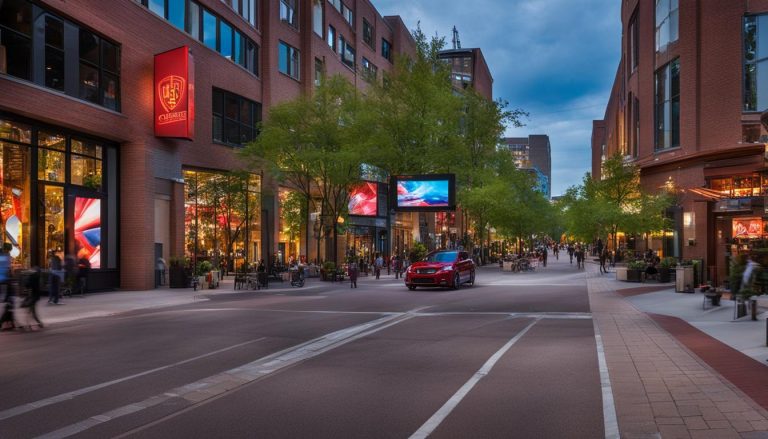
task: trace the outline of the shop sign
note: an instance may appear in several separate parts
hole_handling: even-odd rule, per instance
[[[750,211],[752,211],[752,200],[749,198],[733,198],[731,199],[724,199],[716,202],[714,211],[718,212]]]
[[[734,218],[732,222],[732,234],[734,238],[760,238],[763,234],[763,222],[761,218]]]
[[[193,140],[194,134],[194,69],[193,58],[187,45],[176,49],[155,55],[154,72],[154,124],[155,136],[160,137],[181,138]]]

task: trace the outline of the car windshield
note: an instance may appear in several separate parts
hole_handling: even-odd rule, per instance
[[[426,261],[429,262],[445,263],[450,262],[454,262],[457,257],[457,252],[439,252],[427,256]]]

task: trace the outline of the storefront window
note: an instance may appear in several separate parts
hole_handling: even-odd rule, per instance
[[[108,156],[113,162],[116,158],[115,149],[104,144],[80,139],[62,131],[45,129],[7,119],[0,119],[0,140],[0,157],[0,225],[3,229],[2,243],[11,245],[12,262],[15,268],[26,268],[34,265],[46,267],[49,254],[53,253],[64,259],[67,255],[89,259],[92,269],[117,268],[117,259],[114,252],[104,253],[112,256],[102,256],[102,238],[116,246],[117,222],[116,217],[117,201],[108,197],[116,192],[117,168],[111,165],[107,184],[102,185],[103,164]],[[102,225],[102,214],[107,220]]]
[[[47,258],[51,253],[55,254],[63,260],[65,256],[64,201],[64,188],[60,186],[55,186],[45,185],[39,193],[39,217],[38,221],[41,238],[39,242],[40,247],[41,265],[45,266],[45,262]]]
[[[260,229],[260,177],[252,174],[236,173],[220,173],[185,170],[185,244],[186,256],[196,262],[207,260],[230,271],[240,268],[244,262],[252,263],[261,257],[259,251]]]
[[[29,212],[30,176],[30,156],[29,147],[6,142],[0,142],[0,220],[3,231],[4,238],[3,242],[11,245],[10,255],[14,266],[28,266],[30,259],[30,216]]]

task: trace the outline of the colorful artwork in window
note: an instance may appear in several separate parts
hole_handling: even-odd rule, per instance
[[[74,226],[75,250],[78,260],[85,258],[89,261],[92,268],[100,268],[101,257],[100,253],[101,239],[101,200],[96,198],[75,197],[74,218],[75,222]]]
[[[761,218],[740,218],[736,219],[733,219],[733,238],[760,238],[763,234],[763,222]]]

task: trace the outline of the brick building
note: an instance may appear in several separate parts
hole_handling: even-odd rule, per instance
[[[206,259],[221,248],[222,226],[201,188],[221,173],[243,167],[236,152],[256,135],[256,126],[269,106],[311,90],[320,74],[342,74],[360,87],[392,68],[396,53],[415,51],[410,34],[398,16],[383,18],[367,0],[148,0],[98,1],[94,0],[46,1],[7,0],[0,3],[0,220],[16,267],[45,266],[48,254],[75,254],[92,262],[90,283],[95,288],[151,289],[155,284],[154,268],[157,258],[188,255]],[[154,55],[188,45],[194,86],[188,89],[195,115],[191,139],[157,137],[154,130],[153,101],[160,92],[153,73]],[[247,212],[227,250],[240,259],[261,259],[278,251],[280,243],[278,190],[262,190],[262,186],[275,188],[268,175],[254,174],[248,180],[243,197]],[[177,83],[171,85],[171,94],[180,90]]]
[[[640,167],[642,185],[651,192],[670,187],[677,195],[676,206],[667,212],[673,223],[673,229],[638,240],[636,247],[643,250],[645,243],[665,255],[704,260],[709,278],[717,282],[724,281],[730,257],[760,244],[767,234],[765,197],[768,193],[764,130],[760,125],[760,112],[768,108],[768,77],[761,72],[768,67],[768,47],[761,46],[768,38],[768,0],[723,2],[715,1],[630,0],[622,3],[622,55],[604,119],[594,122],[592,141],[592,174],[599,179],[601,160],[617,152]]]

